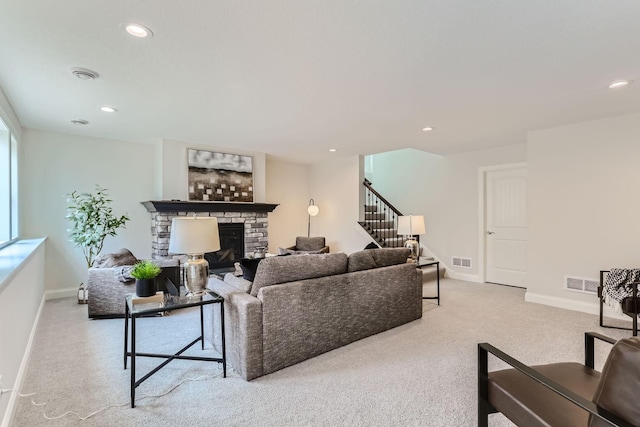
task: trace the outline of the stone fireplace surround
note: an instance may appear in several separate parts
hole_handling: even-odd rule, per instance
[[[261,246],[268,247],[268,213],[273,211],[278,206],[277,204],[255,203],[202,202],[171,201],[162,200],[160,201],[149,201],[141,202],[151,214],[152,252],[152,259],[162,259],[171,258],[168,252],[171,229],[171,222],[174,217],[182,216],[217,217],[219,224],[230,223],[244,223],[244,238],[245,256],[254,252],[256,248]]]

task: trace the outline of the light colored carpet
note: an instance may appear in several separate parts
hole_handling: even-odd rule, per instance
[[[73,299],[53,300],[46,303],[36,335],[33,352],[22,393],[35,392],[34,401],[48,403],[44,407],[32,405],[31,398],[20,398],[12,426],[166,426],[170,425],[277,426],[476,426],[477,342],[489,342],[528,364],[583,360],[583,332],[596,331],[618,338],[631,334],[626,331],[599,328],[596,316],[524,302],[524,289],[443,279],[441,307],[425,299],[422,319],[365,339],[264,377],[246,383],[230,369],[227,379],[221,378],[221,367],[215,362],[173,361],[137,388],[137,408],[129,408],[129,370],[123,370],[123,319],[87,320],[85,306],[76,304]],[[143,319],[138,323],[139,351],[152,351],[173,346],[176,350],[188,342],[197,329],[197,311],[183,310],[166,317]],[[84,416],[114,403],[124,406],[109,408],[84,421],[71,414],[56,420],[47,420],[43,415],[56,416],[71,410]],[[490,425],[500,427],[513,425],[500,414],[490,415]],[[138,372],[143,373],[161,359],[139,358]],[[610,347],[601,343],[597,348],[597,363],[600,368]],[[490,369],[504,366],[492,359]],[[426,284],[425,293],[432,292],[435,286]],[[158,397],[143,398],[143,395],[165,395]],[[202,353],[198,346],[191,353]]]

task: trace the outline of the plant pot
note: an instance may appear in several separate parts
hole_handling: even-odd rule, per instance
[[[156,294],[156,282],[155,278],[151,279],[136,279],[136,295],[140,297],[145,297],[152,296]]]

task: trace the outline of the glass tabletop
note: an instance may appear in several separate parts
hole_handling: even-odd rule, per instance
[[[156,313],[171,310],[205,305],[208,304],[223,302],[225,300],[213,291],[206,289],[204,294],[197,296],[189,296],[185,294],[185,290],[181,288],[181,294],[177,296],[159,293],[154,296],[141,298],[134,293],[127,294],[125,298],[130,313],[136,315],[141,314]]]

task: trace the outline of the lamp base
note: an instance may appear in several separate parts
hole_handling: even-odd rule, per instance
[[[206,290],[209,278],[209,262],[204,258],[204,254],[189,254],[187,260],[184,264],[185,284],[187,291],[187,296],[202,296]]]
[[[410,238],[405,241],[404,247],[409,249],[411,250],[410,257],[413,261],[417,263],[418,261],[419,255],[419,251],[420,249],[418,241],[413,239],[411,236]]]

